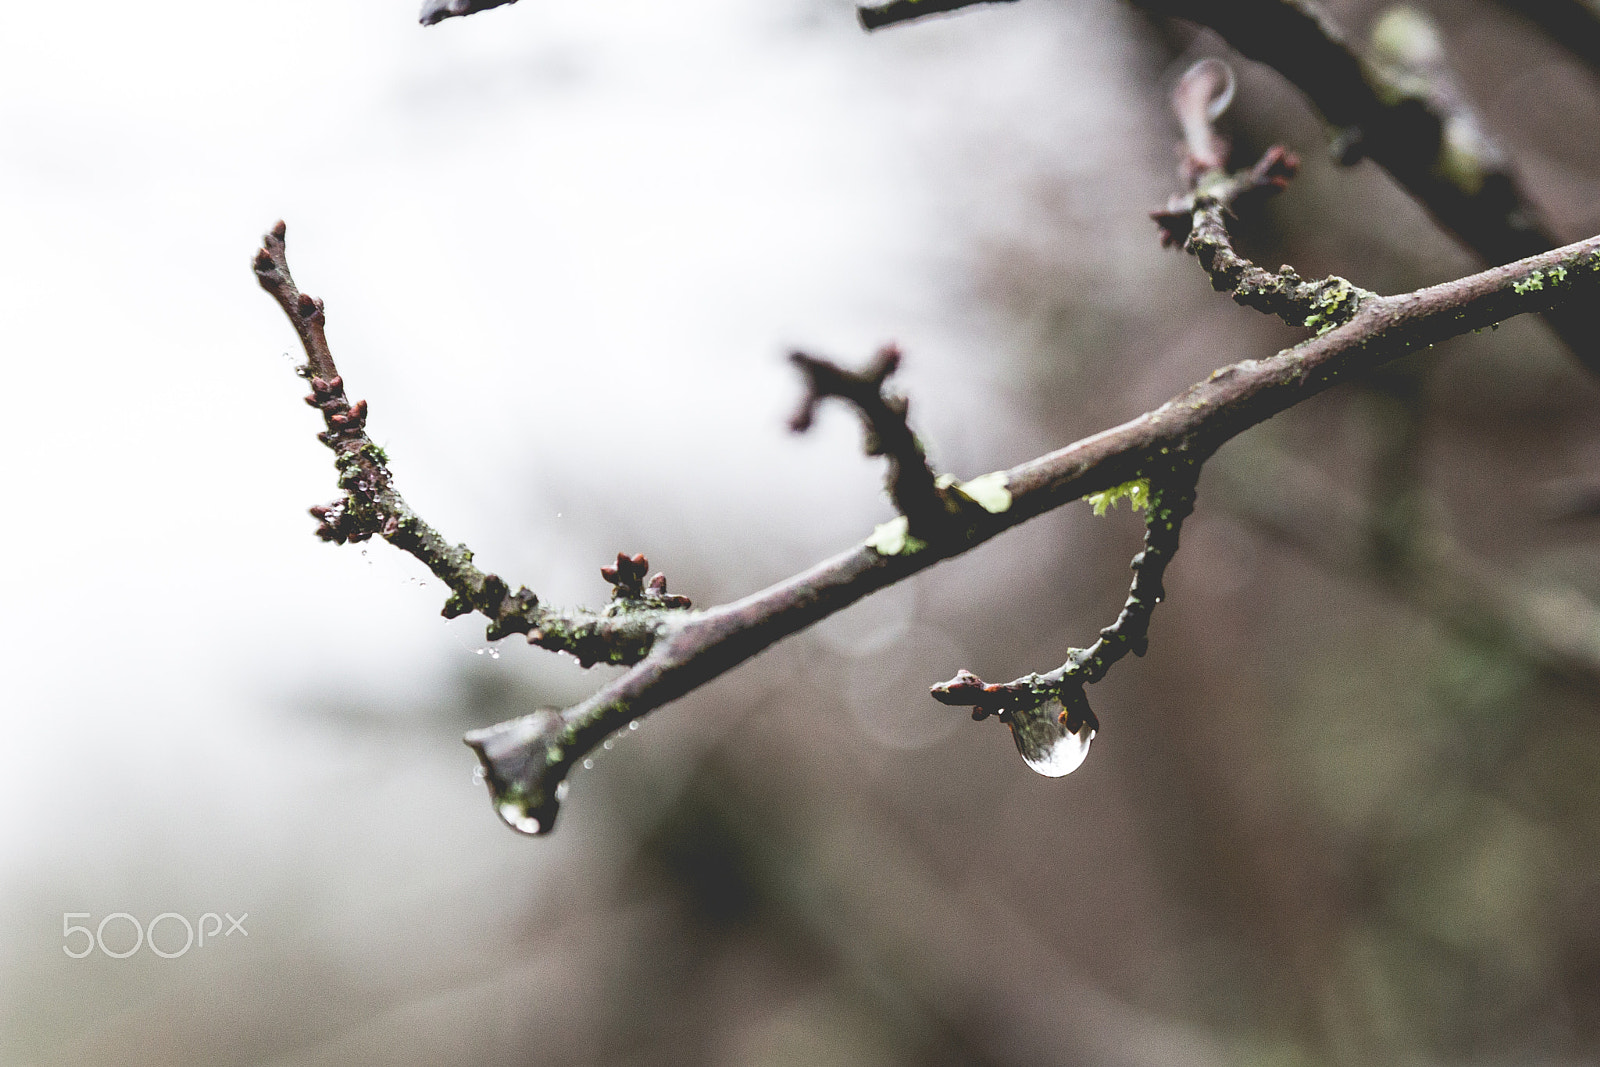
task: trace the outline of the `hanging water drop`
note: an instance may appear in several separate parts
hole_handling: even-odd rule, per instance
[[[496,648],[491,648],[487,650],[490,658],[497,660],[500,656],[500,651]]]
[[[631,731],[635,731],[639,729],[639,724],[638,720],[631,720],[628,725],[628,729]]]
[[[570,789],[570,782],[563,780],[555,786],[554,795],[557,801],[561,801],[565,799]]]
[[[587,758],[583,760],[582,766],[586,770],[592,770],[594,766],[594,760],[591,758]]]
[[[1036,772],[1047,777],[1062,777],[1076,770],[1084,761],[1096,732],[1092,713],[1075,720],[1079,728],[1074,732],[1062,723],[1063,703],[1053,699],[1037,709],[1012,711],[1009,723],[1017,749],[1028,766]],[[1088,710],[1080,691],[1073,703],[1083,702],[1083,712]]]
[[[502,801],[498,806],[498,813],[506,824],[519,832],[530,835],[537,835],[540,831],[541,825],[538,819],[526,814],[526,809],[514,801]]]
[[[473,780],[474,784],[484,783],[486,775],[484,769],[481,765],[474,768],[473,773]]]
[[[614,739],[608,738],[604,741],[603,746],[602,746],[604,750],[609,751],[614,747]]]

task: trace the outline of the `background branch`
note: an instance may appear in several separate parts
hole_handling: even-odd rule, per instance
[[[1470,553],[1434,524],[1416,524],[1400,553],[1382,547],[1378,520],[1317,468],[1259,443],[1252,445],[1247,459],[1217,457],[1212,489],[1224,509],[1251,528],[1297,550],[1337,575],[1350,575],[1403,600],[1458,638],[1507,648],[1520,659],[1551,676],[1600,693],[1600,607],[1575,589],[1508,571]]]
[[[1500,0],[1502,7],[1541,26],[1553,41],[1565,48],[1591,68],[1600,71],[1600,0]]]
[[[952,12],[982,3],[1007,2],[1012,0],[891,0],[887,4],[872,6],[858,5],[856,11],[862,27],[869,31],[933,15]]]
[[[423,25],[433,25],[448,18],[464,16],[516,2],[516,0],[424,0],[420,14],[420,20]]]
[[[1489,264],[1499,264],[1535,254],[1558,243],[1542,213],[1527,195],[1503,151],[1484,132],[1444,66],[1437,41],[1426,39],[1431,29],[1417,18],[1391,26],[1384,64],[1362,57],[1314,0],[1132,0],[1140,8],[1215,29],[1240,54],[1274,68],[1300,90],[1336,132],[1338,153],[1346,164],[1368,157],[1383,167],[1444,226]],[[1545,317],[1580,362],[1592,372],[1600,373],[1600,346],[1595,342],[1593,318],[1584,308],[1554,310]]]

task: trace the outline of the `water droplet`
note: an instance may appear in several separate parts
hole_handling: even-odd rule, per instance
[[[635,731],[639,729],[639,724],[638,720],[633,720],[629,722],[628,727],[630,731]]]
[[[604,741],[602,748],[607,751],[612,749],[614,745],[614,739],[609,738]]]
[[[538,819],[528,815],[521,805],[511,801],[502,801],[498,806],[498,812],[503,821],[516,830],[525,834],[534,835],[539,833],[541,825]]]
[[[473,781],[475,784],[484,782],[486,777],[484,768],[481,765],[473,769]]]
[[[1036,772],[1047,777],[1062,777],[1077,769],[1085,760],[1095,731],[1085,722],[1077,732],[1069,732],[1059,719],[1063,706],[1058,700],[1051,700],[1039,709],[1012,712],[1011,728],[1016,747],[1027,765]]]
[[[554,791],[554,796],[558,802],[565,799],[570,789],[570,783],[564,780],[558,783]]]
[[[491,648],[487,650],[489,655],[492,659],[496,659],[500,658],[500,651],[496,648]]]
[[[481,656],[486,654],[489,650],[486,648],[481,648],[473,650],[474,654]]]
[[[594,760],[591,758],[587,758],[583,760],[582,766],[586,770],[592,770],[594,766]]]

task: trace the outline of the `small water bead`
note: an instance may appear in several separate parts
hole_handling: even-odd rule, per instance
[[[537,835],[540,831],[541,825],[538,819],[528,815],[522,806],[512,801],[502,801],[498,806],[498,812],[502,819],[508,825],[519,832],[530,835]]]
[[[603,746],[602,746],[604,750],[609,751],[614,747],[614,739],[609,738],[604,741]]]
[[[594,760],[591,758],[587,758],[583,760],[582,766],[586,770],[592,770],[594,766]]]
[[[474,768],[473,773],[473,781],[475,784],[484,783],[486,776],[485,770],[481,765]]]
[[[557,801],[561,801],[565,799],[570,790],[570,783],[564,780],[558,783],[554,791],[554,795]]]
[[[1084,761],[1096,732],[1085,722],[1076,733],[1070,731],[1059,721],[1063,706],[1058,700],[1051,700],[1040,708],[1012,713],[1011,729],[1017,749],[1030,769],[1046,777],[1062,777],[1078,769]]]
[[[638,720],[631,720],[628,725],[628,729],[631,731],[635,731],[639,729],[639,724]]]

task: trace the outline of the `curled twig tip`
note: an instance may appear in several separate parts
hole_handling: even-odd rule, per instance
[[[1231,65],[1215,57],[1206,57],[1193,64],[1178,81],[1171,98],[1172,107],[1184,131],[1185,151],[1183,170],[1189,176],[1225,167],[1229,149],[1228,141],[1217,132],[1214,124],[1228,108],[1235,96],[1236,78]]]

